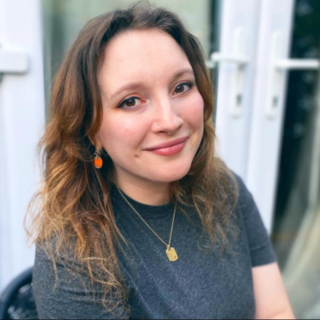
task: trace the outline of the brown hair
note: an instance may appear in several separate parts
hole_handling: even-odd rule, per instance
[[[77,271],[87,274],[93,284],[101,285],[103,289],[103,305],[111,311],[121,300],[130,314],[127,303],[128,295],[121,274],[116,253],[115,244],[121,245],[121,238],[127,244],[115,221],[110,196],[110,176],[112,169],[112,160],[103,153],[104,167],[98,171],[93,167],[94,147],[91,142],[99,130],[102,118],[102,105],[97,78],[98,71],[102,63],[104,50],[110,39],[121,32],[131,30],[157,28],[171,35],[184,51],[194,71],[198,89],[204,100],[204,131],[203,138],[188,174],[180,180],[171,184],[170,199],[184,205],[195,207],[201,219],[204,232],[209,235],[211,246],[218,240],[225,246],[228,242],[226,232],[231,225],[230,213],[235,207],[238,196],[236,180],[222,160],[214,156],[215,129],[212,118],[213,110],[213,90],[201,47],[196,37],[187,32],[177,16],[166,10],[138,4],[126,10],[117,10],[94,18],[83,28],[64,60],[55,78],[50,105],[51,119],[39,144],[44,170],[44,186],[32,201],[25,219],[25,226],[30,240],[43,248],[55,265],[56,261],[62,261],[65,254],[73,253],[73,258],[81,268]],[[116,300],[105,298],[112,292]],[[30,214],[31,225],[27,227],[27,218]],[[40,199],[40,210],[37,204]]]

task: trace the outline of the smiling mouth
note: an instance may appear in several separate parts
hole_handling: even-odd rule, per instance
[[[168,156],[176,154],[183,150],[184,147],[187,141],[188,137],[184,137],[186,138],[182,138],[172,141],[172,142],[159,145],[156,147],[145,149],[147,151],[153,152],[153,153],[164,156]]]
[[[168,148],[179,144],[186,141],[189,137],[183,137],[176,139],[172,141],[159,144],[155,146],[144,149],[147,151],[153,151],[159,149]]]

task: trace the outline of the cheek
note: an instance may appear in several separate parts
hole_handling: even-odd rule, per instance
[[[196,129],[202,130],[203,125],[203,121],[204,115],[203,117],[204,109],[204,104],[202,96],[198,93],[192,96],[188,102],[188,106],[184,109],[182,114],[185,121],[186,121],[190,124]]]
[[[143,128],[141,126],[137,127],[136,122],[132,121],[132,119],[125,119],[123,116],[119,117],[116,115],[106,115],[102,122],[101,127],[99,131],[97,136],[99,140],[104,148],[110,155],[118,152],[122,153],[136,147],[140,143],[142,135]]]

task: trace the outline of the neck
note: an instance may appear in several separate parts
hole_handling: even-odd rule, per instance
[[[155,206],[163,205],[169,203],[169,195],[170,183],[162,183],[150,181],[133,181],[129,179],[125,179],[125,177],[116,177],[115,181],[117,186],[127,195],[134,200],[143,204]]]

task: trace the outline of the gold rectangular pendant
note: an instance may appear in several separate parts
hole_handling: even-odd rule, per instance
[[[172,247],[169,248],[171,249],[167,249],[166,252],[167,255],[170,261],[174,261],[178,260],[178,256],[174,248]]]

